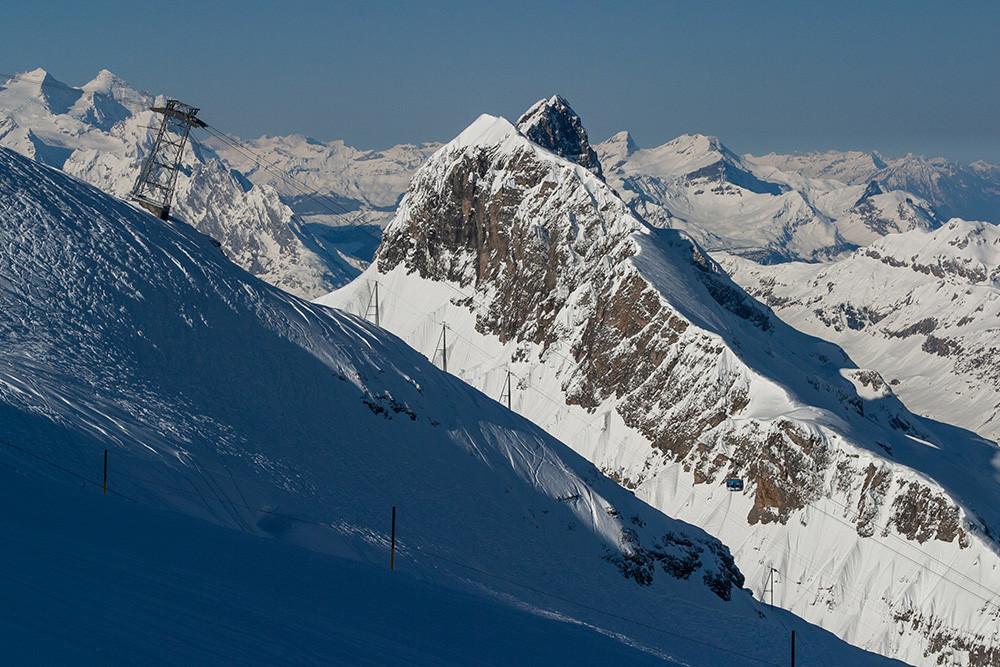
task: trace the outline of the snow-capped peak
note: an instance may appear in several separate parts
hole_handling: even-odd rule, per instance
[[[446,151],[461,149],[474,145],[500,143],[509,137],[519,135],[518,130],[507,119],[486,114],[482,114],[455,138],[444,147]]]
[[[600,161],[603,167],[610,172],[622,167],[627,160],[639,149],[628,131],[621,131],[598,145],[597,149]]]
[[[39,86],[43,83],[48,83],[53,82],[60,85],[64,85],[57,81],[43,68],[37,68],[27,72],[17,73],[11,78],[7,80],[7,84],[18,83],[28,86]]]
[[[109,96],[120,102],[133,102],[150,97],[148,93],[138,91],[118,76],[106,69],[102,69],[93,79],[82,87],[83,91],[94,94]]]
[[[632,167],[658,177],[682,177],[723,162],[736,165],[742,161],[719,141],[718,137],[699,134],[684,134],[658,147],[636,151],[632,159]]]
[[[964,573],[979,562],[998,563],[985,527],[1000,524],[995,502],[998,487],[989,477],[970,475],[996,454],[969,434],[940,432],[908,412],[877,375],[855,365],[841,350],[792,330],[737,288],[703,251],[677,230],[652,230],[637,220],[609,185],[578,165],[530,142],[499,118],[482,117],[455,142],[463,149],[438,151],[416,174],[371,265],[359,280],[321,302],[364,313],[372,302],[372,282],[382,287],[381,325],[448,365],[447,369],[495,396],[511,393],[510,406],[571,443],[579,453],[664,510],[681,513],[746,547],[736,552],[757,592],[767,586],[770,564],[818,590],[788,594],[781,603],[851,640],[902,659],[948,650],[988,624],[973,609],[976,593],[959,602],[965,591],[913,584],[922,573],[921,562],[894,559],[886,537],[953,563]],[[763,181],[715,138],[687,134],[658,149],[636,151],[632,158],[661,159],[677,176],[645,181],[694,203],[709,199],[714,215],[744,208],[789,208],[789,224],[811,220],[802,195],[762,191],[779,183]],[[940,465],[952,447],[964,449],[974,463],[964,470]],[[856,604],[828,595],[829,587],[873,590]],[[940,648],[923,628],[933,623],[957,640]],[[628,166],[607,174],[611,185],[636,186]],[[747,484],[740,496],[724,490],[730,476]],[[863,628],[847,620],[880,614],[878,623]],[[863,186],[842,194],[849,207],[864,191]],[[932,516],[919,513],[925,498],[940,510]],[[900,621],[919,615],[924,626]],[[982,641],[982,650],[993,650],[993,639]]]
[[[18,74],[5,82],[3,88],[10,94],[20,98],[25,102],[35,101],[39,102],[53,114],[67,113],[83,94],[79,89],[75,89],[57,80],[41,67],[32,71]]]
[[[565,99],[557,94],[550,98],[538,101],[522,115],[516,123],[517,129],[532,141],[563,157],[579,164],[599,177],[603,178],[601,165],[596,152],[591,146],[581,120]]]

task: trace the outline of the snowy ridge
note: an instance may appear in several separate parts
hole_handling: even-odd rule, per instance
[[[624,132],[597,146],[609,182],[638,216],[658,227],[683,229],[710,251],[725,251],[764,263],[794,260],[822,261],[837,257],[860,245],[865,245],[886,234],[917,228],[930,228],[938,225],[929,204],[910,194],[893,190],[869,192],[869,183],[846,185],[838,180],[811,178],[792,172],[783,172],[770,163],[736,156],[715,137],[686,134],[654,149],[639,149]]]
[[[567,622],[588,638],[593,629],[647,655],[698,665],[718,664],[736,646],[742,654],[776,664],[785,659],[788,628],[795,628],[806,653],[837,656],[845,662],[880,662],[789,616],[764,611],[740,587],[743,581],[725,547],[701,530],[653,511],[537,427],[432,366],[398,339],[351,316],[310,304],[250,277],[223,258],[211,241],[183,224],[163,221],[51,169],[0,148],[0,314],[5,353],[0,360],[0,438],[14,446],[3,450],[4,463],[35,479],[39,488],[60,482],[79,488],[80,478],[99,476],[101,452],[109,449],[111,490],[137,502],[138,513],[157,507],[209,520],[216,524],[385,568],[389,507],[399,508],[396,567],[406,576]],[[64,612],[41,605],[42,624]],[[29,541],[37,537],[15,526],[12,534]],[[711,638],[709,645],[684,641],[696,635]]]
[[[915,231],[887,237],[856,252],[849,258],[828,266],[792,264],[767,268],[733,258],[720,258],[733,277],[795,327],[840,344],[860,363],[878,370],[912,411],[949,423],[965,426],[995,441],[1000,435],[1000,367],[995,359],[998,346],[996,326],[1000,313],[995,303],[1000,297],[1000,235],[993,224],[953,220],[934,232]]]
[[[512,408],[545,428],[653,506],[701,525],[730,545],[751,589],[760,597],[774,566],[789,584],[774,591],[774,602],[864,648],[918,664],[976,661],[1000,648],[995,622],[1000,610],[990,601],[998,588],[997,513],[996,447],[966,433],[910,415],[877,374],[855,366],[839,348],[797,333],[740,290],[684,233],[643,226],[611,189],[585,169],[531,143],[504,120],[483,116],[417,171],[371,267],[355,282],[319,301],[365,315],[378,282],[381,324],[441,364],[441,345],[447,339],[447,369],[492,396],[505,396],[509,370]],[[724,480],[731,475],[745,480],[744,493],[727,493]]]

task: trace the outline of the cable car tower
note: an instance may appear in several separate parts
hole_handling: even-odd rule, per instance
[[[205,127],[207,124],[195,117],[199,109],[170,98],[163,107],[150,107],[150,110],[163,115],[153,150],[146,158],[129,198],[135,201],[162,220],[168,219],[176,179],[183,153],[190,131],[194,127]]]

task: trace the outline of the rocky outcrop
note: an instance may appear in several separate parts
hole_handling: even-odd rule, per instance
[[[515,125],[519,131],[535,143],[587,169],[599,178],[603,178],[601,165],[596,152],[591,146],[580,118],[560,95],[556,95],[551,98],[540,100],[521,116]]]

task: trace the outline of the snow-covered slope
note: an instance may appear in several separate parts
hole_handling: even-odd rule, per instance
[[[954,219],[934,232],[915,231],[887,237],[832,265],[791,264],[780,266],[762,266],[736,258],[719,258],[735,280],[771,307],[783,319],[799,329],[842,345],[857,362],[875,369],[892,384],[893,390],[914,412],[974,430],[993,440],[1000,438],[1000,362],[996,354],[1000,346],[1000,231],[992,224]]]
[[[135,90],[106,70],[79,89],[60,83],[41,68],[4,82],[0,88],[0,144],[41,162],[63,170],[120,198],[129,195],[145,155],[151,150],[161,117],[147,109],[154,97]],[[182,169],[178,175],[173,215],[216,239],[230,258],[250,272],[283,289],[302,296],[318,296],[356,276],[359,269],[333,247],[327,247],[293,216],[293,212],[270,186],[254,186],[210,150],[194,144],[185,151]]]
[[[874,371],[857,368],[837,346],[797,333],[739,289],[684,233],[644,226],[606,184],[588,170],[527,139],[506,119],[483,116],[418,170],[369,269],[353,284],[319,301],[373,317],[377,283],[379,322],[452,372],[546,428],[655,507],[698,524],[729,543],[751,589],[860,646],[918,664],[990,664],[1000,647],[994,598],[1000,585],[1000,556],[992,537],[1000,526],[997,448],[969,433],[913,417]],[[726,491],[726,478],[743,479],[743,492]],[[699,163],[686,163],[681,170],[705,168]]]
[[[0,469],[5,506],[0,522],[5,547],[0,553],[0,587],[6,604],[0,605],[0,642],[7,665],[320,665],[619,664],[664,664],[661,658],[580,625],[545,616],[481,595],[448,589],[403,568],[391,573],[384,563],[369,564],[297,548],[279,540],[256,537],[170,512],[158,511],[86,488],[55,485],[17,474],[8,455]]]
[[[608,181],[637,215],[655,226],[684,230],[710,251],[723,250],[765,263],[793,260],[816,261],[835,257],[859,245],[865,245],[885,234],[938,225],[928,205],[912,195],[869,187],[868,182],[848,187],[840,181],[811,179],[794,173],[786,173],[766,164],[759,165],[733,154],[717,138],[701,135],[684,135],[654,149],[639,149],[626,131],[596,146]]]
[[[38,493],[27,504],[72,501],[68,490],[45,494],[57,482],[98,494],[104,450],[108,450],[108,490],[147,508],[165,508],[253,534],[384,567],[388,556],[391,508],[397,508],[395,568],[438,589],[442,586],[571,624],[608,662],[625,654],[590,634],[595,632],[654,655],[694,665],[716,665],[735,654],[776,664],[786,661],[789,629],[797,630],[803,650],[853,663],[866,658],[820,630],[764,609],[739,587],[744,582],[725,547],[702,531],[650,509],[544,431],[434,367],[396,338],[347,314],[309,304],[249,276],[225,259],[208,238],[175,221],[165,222],[52,169],[0,148],[0,341],[0,431],[2,464],[38,480]],[[53,552],[54,573],[34,569],[17,574],[29,589],[44,592],[68,582],[57,603],[31,598],[32,618],[0,615],[6,628],[26,626],[35,638],[72,615],[89,615],[96,584],[73,584],[75,572],[104,574],[103,556],[175,607],[174,620],[235,608],[250,618],[219,620],[221,646],[230,641],[234,629],[258,627],[257,602],[269,596],[269,584],[232,602],[224,598],[241,580],[250,556],[226,556],[235,569],[213,588],[211,571],[181,584],[187,565],[177,565],[162,576],[140,572],[128,552],[145,537],[77,549],[79,531],[71,526],[19,526],[8,517],[4,528],[31,548]],[[99,610],[143,610],[140,600],[130,594],[98,604]],[[305,584],[297,574],[275,592],[279,610]],[[89,641],[85,623],[72,623],[60,637],[70,644]],[[488,645],[471,636],[465,646],[475,659],[489,661]],[[218,537],[204,548],[211,550],[245,541]],[[316,633],[300,628],[295,635],[324,645]],[[161,520],[176,527],[178,541],[185,539],[181,520]],[[408,663],[412,650],[386,661]],[[388,586],[385,579],[372,583],[374,595]],[[133,512],[126,526],[147,520]],[[0,563],[24,564],[9,553]],[[433,592],[432,601],[455,597]]]
[[[775,167],[785,172],[796,173],[809,178],[832,179],[851,185],[864,185],[876,180],[884,189],[905,191],[920,197],[932,205],[939,219],[946,220],[955,217],[1000,223],[1000,167],[980,161],[966,165],[939,158],[929,158],[909,154],[901,158],[886,158],[877,153],[831,151],[826,153],[779,155],[773,153],[761,157],[743,156],[753,165]]]

